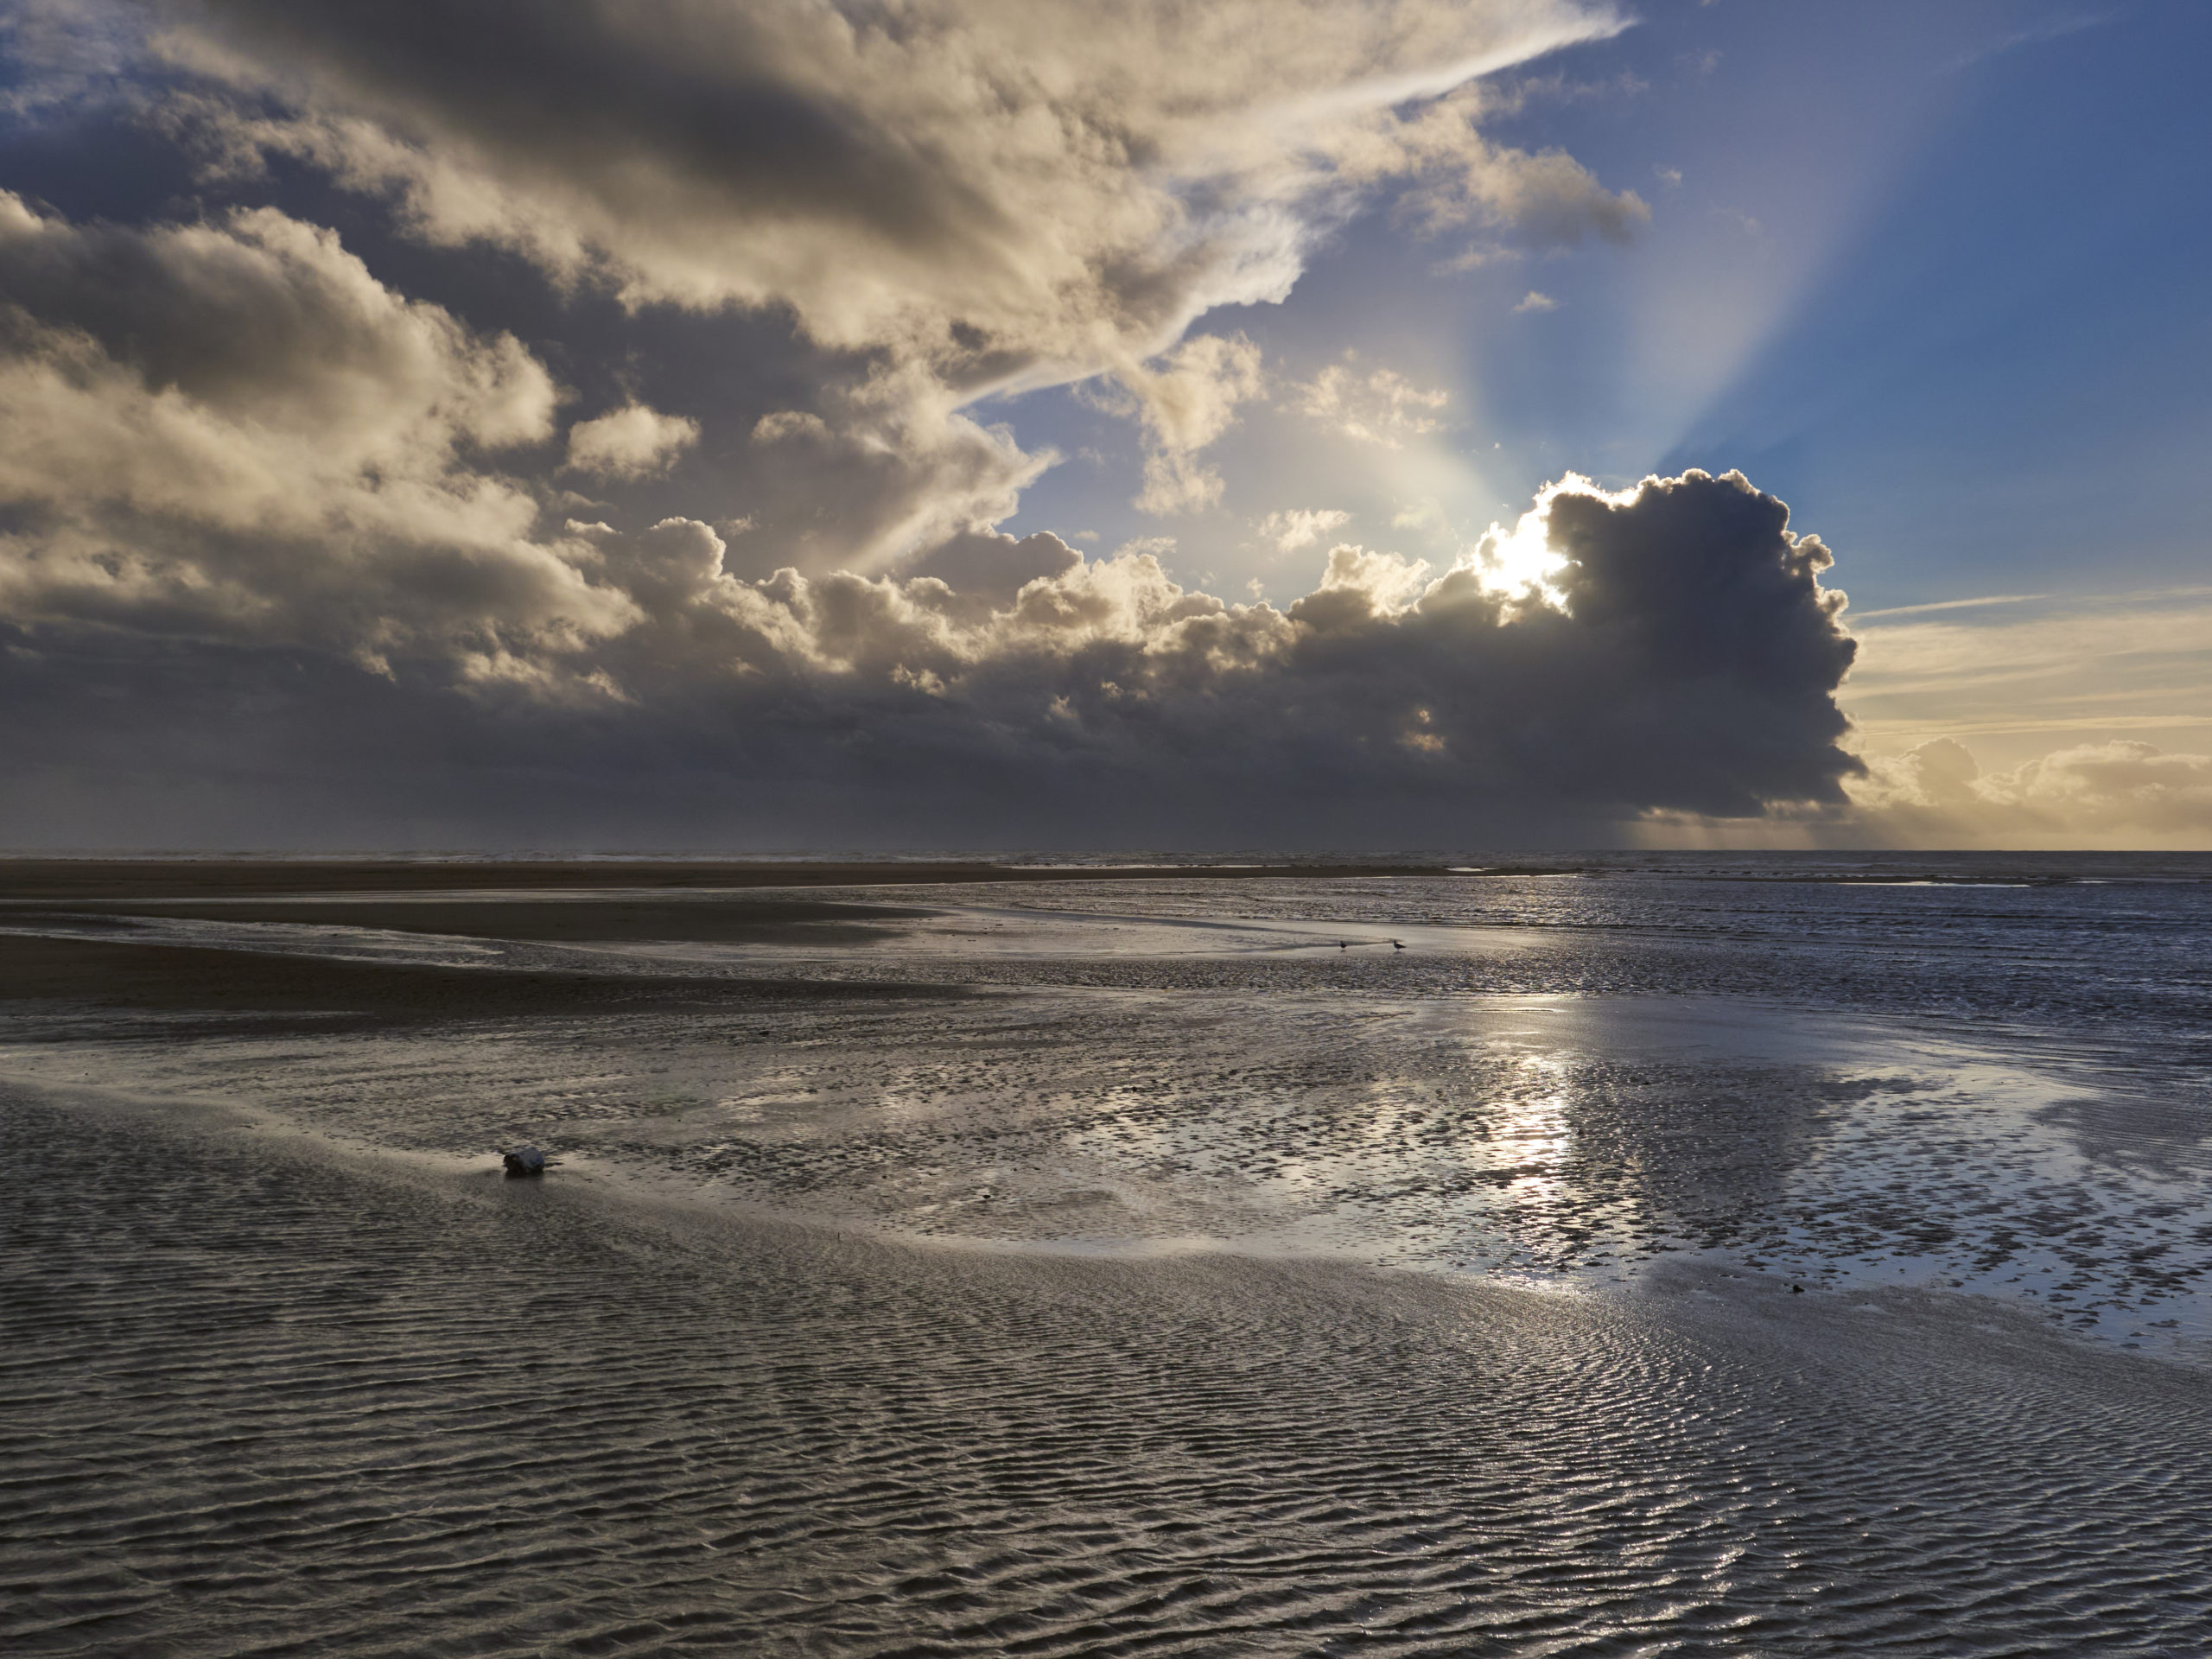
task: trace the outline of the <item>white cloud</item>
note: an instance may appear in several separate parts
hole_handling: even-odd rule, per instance
[[[1446,390],[1418,386],[1397,372],[1382,366],[1360,373],[1354,354],[1347,353],[1344,360],[1324,368],[1313,380],[1291,387],[1287,395],[1288,406],[1348,437],[1389,448],[1400,448],[1408,440],[1433,433],[1442,429],[1441,412],[1451,401]]]
[[[961,411],[959,399],[917,371],[882,370],[855,387],[823,392],[829,419],[813,410],[777,410],[757,419],[751,438],[772,463],[749,472],[744,512],[764,529],[757,555],[812,572],[849,569],[876,573],[955,536],[995,524],[1015,512],[1021,491],[1059,458],[1055,451],[1025,452],[1005,426],[982,424]]]
[[[2105,26],[2117,22],[2122,14],[2117,10],[2081,12],[2047,17],[2004,35],[1955,59],[1948,67],[1954,73],[1971,67],[1989,58],[2031,46],[2044,44],[2091,29]]]
[[[1556,310],[1560,307],[1557,300],[1537,290],[1531,289],[1511,308],[1515,314],[1539,313]]]
[[[1884,839],[1916,845],[2140,846],[2147,842],[2201,845],[2212,837],[2212,755],[2165,752],[2145,741],[2117,741],[2067,747],[2000,772],[1984,772],[1967,747],[1947,736],[1922,744],[1901,756],[1872,761],[1869,776],[1852,789],[1856,817]]]
[[[1258,537],[1278,554],[1287,554],[1311,547],[1349,522],[1351,515],[1344,511],[1333,509],[1293,509],[1271,512],[1255,526]]]
[[[2212,590],[2199,588],[2106,595],[1999,595],[1849,615],[1862,647],[1846,696],[1869,750],[1893,753],[1938,737],[1956,737],[2001,753],[2009,765],[2062,744],[2100,741],[2182,728],[2212,734]]]
[[[1488,74],[1624,26],[1610,6],[1569,0],[1143,0],[1105,11],[1082,0],[914,0],[904,4],[698,4],[688,0],[481,11],[415,0],[364,9],[326,0],[156,0],[168,124],[237,181],[277,156],[395,204],[403,229],[436,246],[493,245],[523,255],[569,289],[611,291],[630,308],[747,308],[791,321],[804,380],[829,388],[801,410],[835,428],[854,486],[832,486],[829,449],[809,478],[856,503],[835,517],[762,504],[763,535],[807,568],[887,568],[941,531],[983,525],[1051,460],[960,416],[982,395],[1104,376],[1117,379],[1147,423],[1146,509],[1184,512],[1217,502],[1223,488],[1179,385],[1192,365],[1174,352],[1192,322],[1216,306],[1282,299],[1316,240],[1378,194],[1427,226],[1480,226],[1488,236],[1545,244],[1629,234],[1647,215],[1632,193],[1611,193],[1569,156],[1503,148],[1484,137]],[[855,384],[821,373],[822,352],[841,355]]]
[[[1467,86],[1413,111],[1391,124],[1370,125],[1341,140],[1337,175],[1347,182],[1402,177],[1414,181],[1401,200],[1401,210],[1431,232],[1466,225],[1510,226],[1539,243],[1571,245],[1589,233],[1624,243],[1650,219],[1649,207],[1633,191],[1610,193],[1580,163],[1557,149],[1533,154],[1494,144],[1482,136],[1478,124],[1493,102],[1509,111],[1518,99]]]
[[[809,439],[826,442],[833,440],[828,423],[810,410],[773,410],[761,416],[754,426],[752,435],[756,443],[775,443],[794,439]]]
[[[238,146],[297,154],[359,188],[398,191],[419,233],[437,242],[496,241],[578,280],[606,279],[634,302],[790,304],[817,340],[851,346],[899,346],[931,362],[1007,347],[1054,359],[1150,356],[1205,305],[1279,294],[1303,245],[1300,205],[1321,192],[1408,178],[1448,202],[1558,235],[1580,213],[1610,224],[1627,211],[1565,156],[1493,150],[1472,129],[1480,99],[1445,97],[1481,74],[1621,26],[1605,8],[1541,0],[1478,8],[1429,0],[1355,5],[1224,0],[1202,9],[1155,3],[1110,13],[1070,0],[919,0],[889,15],[856,7],[696,6],[664,0],[484,21],[419,0],[365,10],[310,0],[224,0],[172,14],[162,49],[205,77],[276,99],[276,112],[203,111]],[[950,332],[961,321],[988,341],[965,345]]]
[[[1520,259],[1525,257],[1521,250],[1487,244],[1475,244],[1431,267],[1436,276],[1456,275],[1484,268],[1496,264]]]
[[[1218,503],[1225,485],[1220,473],[1183,452],[1162,451],[1147,454],[1144,462],[1142,487],[1132,504],[1150,514],[1168,516],[1200,512]]]
[[[1188,340],[1154,368],[1141,366],[1123,371],[1118,378],[1137,401],[1147,445],[1143,489],[1134,503],[1147,512],[1164,514],[1193,512],[1215,504],[1223,491],[1221,476],[1195,460],[1196,452],[1214,442],[1235,423],[1236,408],[1263,395],[1265,380],[1260,349],[1246,338],[1205,335]]]
[[[555,389],[544,369],[511,337],[475,334],[439,308],[403,299],[383,286],[330,233],[264,208],[208,224],[143,231],[70,225],[0,192],[0,287],[15,302],[0,315],[0,497],[10,526],[0,537],[0,609],[16,619],[97,620],[158,632],[322,645],[368,661],[416,639],[576,642],[626,626],[633,613],[561,546],[533,537],[540,505],[530,491],[462,456],[536,444],[551,436]]]
[[[635,479],[665,472],[683,452],[697,442],[700,433],[699,423],[687,417],[664,415],[635,402],[569,428],[567,465],[575,470],[607,479]]]
[[[1191,339],[1165,358],[1158,370],[1141,367],[1123,372],[1121,378],[1140,399],[1147,435],[1162,449],[1190,452],[1211,443],[1232,425],[1238,405],[1260,397],[1266,383],[1259,348],[1245,337],[1206,335]]]

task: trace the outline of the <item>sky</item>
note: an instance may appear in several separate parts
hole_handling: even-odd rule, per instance
[[[2212,423],[2210,11],[2183,0],[1951,0],[1951,3],[1512,0],[0,0],[0,847],[42,850],[1468,849],[1549,846],[2212,847],[2212,601],[2197,485]]]

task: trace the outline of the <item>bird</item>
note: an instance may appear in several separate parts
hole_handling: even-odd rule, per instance
[[[558,1160],[551,1159],[543,1151],[531,1145],[503,1153],[503,1161],[505,1173],[510,1176],[538,1176]]]
[[[1394,938],[1389,941],[1395,950],[1402,950],[1407,948],[1403,943]]]

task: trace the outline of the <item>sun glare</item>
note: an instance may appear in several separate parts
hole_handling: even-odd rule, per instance
[[[1477,548],[1484,586],[1491,591],[1517,593],[1534,586],[1555,597],[1548,580],[1556,573],[1563,562],[1549,545],[1548,513],[1540,510],[1523,514],[1510,531],[1494,522]]]
[[[1461,556],[1461,567],[1474,569],[1484,591],[1563,612],[1570,610],[1565,593],[1556,580],[1568,562],[1551,543],[1549,518],[1554,501],[1563,493],[1593,496],[1618,506],[1630,505],[1641,493],[1641,483],[1617,491],[1607,491],[1586,476],[1570,471],[1539,490],[1533,507],[1520,517],[1510,531],[1494,520],[1484,536]]]
[[[1552,582],[1566,563],[1550,544],[1548,516],[1551,495],[1547,490],[1534,508],[1522,515],[1510,530],[1495,521],[1471,550],[1471,561],[1484,591],[1564,610],[1564,596]]]

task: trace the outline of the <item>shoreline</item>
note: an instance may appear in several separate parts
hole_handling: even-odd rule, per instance
[[[1180,879],[1250,880],[1468,875],[1483,873],[1435,864],[1384,861],[1289,861],[1260,864],[1035,865],[973,861],[618,861],[531,859],[416,861],[402,859],[58,859],[0,855],[0,902],[81,902],[297,896],[340,893],[381,893],[493,892],[558,893],[613,891],[741,892],[763,888],[906,886]]]
[[[0,852],[0,906],[249,899],[359,895],[418,896],[478,893],[514,896],[734,894],[771,889],[1120,882],[1428,879],[1477,882],[1566,877],[1603,880],[1641,875],[1692,881],[1840,888],[2045,888],[2129,883],[2212,885],[2212,853],[1920,851],[1891,848],[1856,854],[1834,850],[1793,853],[1611,849],[1555,855],[1268,855],[1167,862],[891,856],[842,859],[527,855],[512,856],[61,855]]]
[[[534,1201],[601,1211],[600,1224],[662,1234],[676,1249],[707,1236],[728,1250],[733,1239],[756,1230],[812,1241],[814,1249],[879,1251],[886,1262],[1001,1268],[1228,1278],[1275,1275],[1370,1287],[1376,1294],[1421,1294],[1420,1287],[1496,1307],[1569,1308],[1586,1317],[1630,1316],[1709,1338],[1729,1332],[1834,1358],[1872,1336],[1890,1342],[1960,1341],[1980,1351],[1994,1338],[2018,1363],[2149,1365],[2164,1376],[2212,1375],[2212,1348],[2125,1349],[2091,1332],[2072,1330],[2003,1297],[1930,1285],[1807,1284],[1795,1295],[1791,1279],[1700,1254],[1652,1262],[1630,1280],[1599,1283],[1568,1276],[1546,1282],[1522,1274],[1375,1260],[1353,1252],[1262,1247],[1223,1236],[1187,1238],[1024,1238],[915,1231],[715,1191],[714,1185],[593,1151],[563,1151],[561,1170],[525,1180],[510,1180],[493,1160],[499,1154],[423,1151],[341,1135],[261,1103],[32,1077],[0,1069],[0,1110],[11,1092],[55,1109],[122,1121],[188,1146],[196,1137],[229,1137],[362,1179],[479,1195],[512,1191]],[[1878,1332],[1859,1322],[1875,1313],[1884,1317]]]

